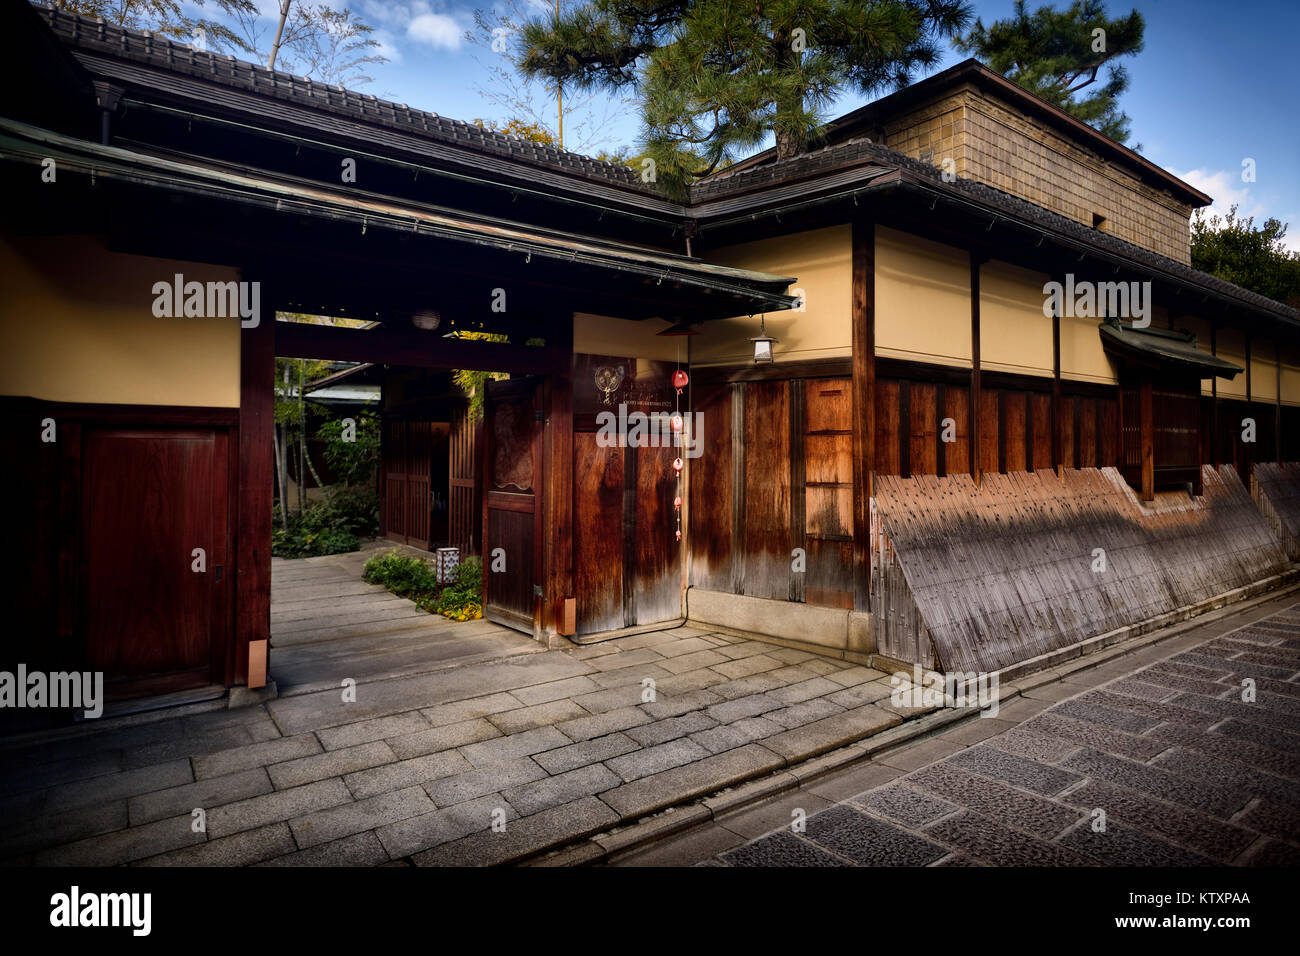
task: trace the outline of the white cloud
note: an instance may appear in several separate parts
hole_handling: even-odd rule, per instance
[[[407,28],[407,36],[414,40],[428,43],[436,49],[456,50],[461,45],[466,27],[452,16],[439,13],[423,13],[413,18]]]
[[[1214,201],[1207,211],[1212,214],[1225,215],[1233,204],[1238,205],[1238,215],[1244,217],[1262,214],[1265,208],[1251,197],[1249,188],[1251,184],[1241,181],[1241,170],[1215,170],[1198,169],[1185,172],[1169,169],[1173,174],[1195,188],[1209,195]]]
[[[1170,172],[1190,185],[1212,197],[1213,203],[1204,210],[1205,214],[1225,217],[1232,206],[1236,204],[1238,219],[1254,217],[1256,227],[1261,226],[1266,219],[1272,216],[1290,225],[1284,240],[1285,247],[1292,251],[1300,251],[1300,218],[1293,214],[1284,215],[1270,209],[1251,194],[1251,183],[1242,182],[1240,169],[1218,170],[1214,171],[1203,169],[1181,172],[1171,168]]]

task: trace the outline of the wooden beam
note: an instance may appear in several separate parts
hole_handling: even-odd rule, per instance
[[[870,505],[874,492],[874,473],[876,430],[875,411],[875,270],[874,251],[875,225],[873,220],[859,219],[852,224],[852,401],[853,551],[854,610],[867,611],[871,606],[870,583]]]
[[[1063,435],[1061,417],[1061,323],[1059,302],[1053,309],[1053,376],[1050,417],[1051,441],[1051,465],[1056,471],[1058,478],[1063,479],[1063,452],[1062,445]],[[1097,439],[1100,443],[1100,433]]]
[[[1239,476],[1249,492],[1251,488],[1251,478],[1255,453],[1254,447],[1248,447],[1247,443],[1235,439],[1235,444],[1240,448],[1242,461],[1239,469]],[[1245,348],[1246,400],[1247,413],[1253,420],[1254,416],[1252,384],[1252,354],[1250,337],[1247,332],[1244,336]],[[1258,425],[1256,421],[1256,440],[1258,437]],[[1234,430],[1240,426],[1234,426]]]
[[[1220,443],[1218,410],[1219,412],[1219,403],[1217,391],[1217,375],[1211,378],[1211,411],[1210,434],[1210,452],[1211,464],[1217,469],[1220,463]],[[1217,355],[1217,325],[1211,321],[1210,328],[1211,355]]]
[[[972,363],[970,382],[970,406],[969,425],[970,459],[971,473],[978,488],[981,482],[981,471],[979,462],[980,440],[981,377],[980,366],[981,362],[980,339],[980,264],[983,258],[973,250],[970,254],[971,337]]]
[[[731,524],[731,591],[736,594],[744,594],[746,570],[745,525],[746,504],[745,469],[745,422],[747,395],[747,385],[743,381],[730,384],[731,418],[732,507]]]
[[[1246,401],[1248,405],[1253,401],[1252,390],[1252,369],[1251,340],[1249,334],[1244,334],[1245,352],[1246,394]]]
[[[941,383],[936,385],[935,414],[937,418],[935,436],[936,474],[940,477],[945,477],[947,473],[947,467],[946,442],[942,441],[943,423],[946,416],[946,386]]]
[[[1143,501],[1152,501],[1154,497],[1154,433],[1153,410],[1153,384],[1150,375],[1144,374],[1139,385],[1139,417],[1141,472],[1141,495]]]
[[[899,465],[900,477],[907,478],[911,477],[911,463],[910,446],[912,433],[910,400],[913,383],[905,380],[899,382],[898,419]]]
[[[544,590],[542,627],[545,635],[573,636],[574,628],[570,626],[575,599],[573,576],[574,521],[573,494],[573,313],[561,313],[553,318],[545,332],[552,371],[547,382],[543,463],[544,499],[542,503],[544,540],[542,581]]]
[[[552,351],[548,348],[537,348],[498,343],[442,338],[434,333],[393,331],[382,329],[363,330],[277,321],[274,325],[274,355],[284,357],[341,360],[411,366],[509,372],[521,374],[547,374],[551,372]]]
[[[1282,407],[1281,403],[1282,383],[1282,358],[1280,338],[1275,341],[1275,426],[1274,430],[1275,444],[1275,459],[1279,466],[1282,462]]]
[[[789,392],[790,507],[790,527],[791,547],[803,549],[806,567],[807,551],[806,518],[806,448],[804,422],[805,380],[795,379],[790,381]],[[789,600],[796,602],[805,601],[807,573],[799,574],[791,574]]]
[[[265,685],[269,663],[272,508],[274,489],[274,462],[273,458],[275,347],[274,303],[263,298],[264,318],[256,327],[240,329],[240,389],[237,512],[237,540],[235,550],[236,586],[234,680],[255,689]]]

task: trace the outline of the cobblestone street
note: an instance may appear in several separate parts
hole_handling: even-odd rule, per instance
[[[621,861],[635,865],[702,863],[727,866],[1047,865],[1051,866],[1296,865],[1300,860],[1300,604],[1291,598],[1227,618],[1030,692],[1003,707],[996,719],[977,719],[746,809]],[[1255,683],[1256,700],[1243,703],[1243,680]],[[807,814],[803,833],[791,826],[797,809]]]

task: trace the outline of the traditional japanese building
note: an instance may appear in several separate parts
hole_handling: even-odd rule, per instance
[[[597,641],[695,618],[840,656],[967,670],[1001,668],[1283,581],[1297,552],[1300,434],[1300,314],[1189,267],[1187,216],[1211,198],[970,60],[830,124],[818,149],[785,161],[762,153],[669,199],[638,172],[52,9],[6,3],[0,23],[6,78],[0,93],[0,162],[11,191],[0,220],[0,398],[23,560],[11,576],[19,626],[6,656],[34,667],[104,670],[119,696],[267,682],[274,356],[321,358],[416,370],[479,369],[514,373],[489,387],[482,439],[460,453],[459,522],[475,521],[486,566],[499,550],[505,570],[485,573],[486,616],[550,640]],[[410,442],[423,397],[388,393],[386,442]],[[680,412],[693,447],[638,440],[630,418],[667,421]],[[368,319],[370,328],[347,329],[276,322],[277,311]],[[506,343],[450,337],[457,332],[496,332]],[[404,537],[428,531],[402,517]]]

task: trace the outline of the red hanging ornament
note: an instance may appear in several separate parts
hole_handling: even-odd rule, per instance
[[[684,370],[678,369],[673,374],[672,379],[672,383],[676,390],[678,395],[682,394],[683,389],[689,382],[689,378],[687,374]]]
[[[683,501],[681,497],[677,496],[674,501],[674,506],[676,509],[680,509],[682,505]]]
[[[684,422],[680,413],[675,411],[670,418],[670,424],[672,432],[679,432],[682,430]]]
[[[675,533],[676,540],[679,541],[681,540],[681,531],[677,530]]]
[[[680,473],[684,467],[684,463],[682,458],[678,457],[679,458],[675,458],[672,464],[674,471]]]

